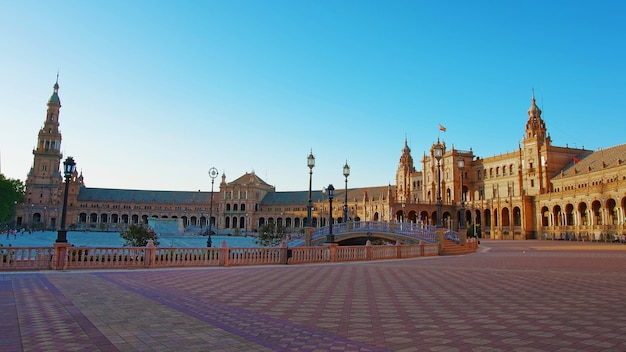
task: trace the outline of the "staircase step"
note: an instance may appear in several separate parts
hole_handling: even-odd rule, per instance
[[[468,245],[464,246],[451,240],[444,240],[444,247],[442,255],[459,255],[466,254],[475,253],[476,249],[469,247]]]

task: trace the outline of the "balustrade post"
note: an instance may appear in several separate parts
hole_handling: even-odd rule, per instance
[[[335,262],[336,260],[336,252],[338,245],[337,243],[330,243],[328,244],[327,244],[329,252],[329,262]]]
[[[402,257],[402,249],[401,242],[398,240],[397,239],[395,244],[396,250],[396,259],[401,259]]]
[[[66,270],[68,263],[68,249],[72,246],[67,242],[55,242],[53,245],[54,250],[53,259],[53,270]]]
[[[222,241],[221,247],[219,249],[219,266],[223,266],[225,267],[229,266],[229,260],[228,247],[226,241]]]
[[[144,257],[144,267],[149,268],[155,268],[156,248],[153,241],[154,240],[148,240],[148,242],[146,246]]]
[[[366,243],[366,259],[367,261],[371,261],[373,257],[373,248],[370,240],[367,240]]]
[[[394,221],[395,220],[391,219],[389,221],[390,232],[393,233],[395,232],[395,226]]]
[[[420,240],[419,242],[420,248],[420,256],[423,257],[424,257],[425,253],[425,246],[424,242]]]
[[[287,248],[287,244],[285,240],[284,239],[281,243],[279,255],[279,262],[282,264],[288,264],[288,260],[289,256],[288,253],[289,249]]]

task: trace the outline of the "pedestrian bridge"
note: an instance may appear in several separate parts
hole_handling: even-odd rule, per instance
[[[381,239],[387,241],[394,242],[398,241],[402,243],[413,244],[423,242],[432,244],[436,243],[435,226],[418,223],[379,221],[349,221],[344,223],[339,223],[332,225],[332,234],[335,242],[342,244],[351,245],[365,244],[367,240]],[[314,246],[321,245],[326,242],[330,233],[330,226],[317,228],[312,231],[310,243]],[[296,237],[292,236],[287,245],[291,247],[305,246],[307,243],[306,233]],[[445,230],[444,237],[459,244],[459,235],[457,231]]]

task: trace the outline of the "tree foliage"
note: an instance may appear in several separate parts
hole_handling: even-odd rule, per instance
[[[481,227],[482,226],[473,224],[469,226],[467,230],[467,237],[481,237]]]
[[[20,203],[23,201],[25,193],[25,187],[22,181],[15,179],[8,179],[2,174],[0,174],[0,225],[5,226],[14,226],[16,203],[14,202]]]
[[[271,247],[280,245],[281,241],[285,238],[288,228],[282,225],[272,222],[268,222],[258,228],[258,237],[256,241],[260,246],[265,247]]]
[[[125,240],[124,246],[131,247],[142,247],[146,246],[149,240],[153,240],[154,245],[158,247],[159,243],[156,232],[150,227],[146,225],[136,224],[131,224],[127,229],[120,233],[120,237]]]

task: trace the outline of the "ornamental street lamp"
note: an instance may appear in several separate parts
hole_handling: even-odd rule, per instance
[[[14,229],[17,230],[17,202],[18,204],[17,200],[15,201],[14,202]]]
[[[350,169],[346,159],[346,163],[343,167],[343,174],[345,177],[345,195],[343,207],[343,222],[346,223],[348,218],[348,204],[347,199],[348,189],[347,187],[348,177],[350,174]]]
[[[402,211],[400,221],[402,223],[406,222],[405,221],[405,207],[406,203],[405,199],[403,199],[401,204],[402,206]]]
[[[312,218],[311,220],[312,214],[312,169],[314,168],[315,164],[315,158],[312,153],[312,149],[311,152],[308,156],[307,159],[307,166],[308,166],[310,170],[309,187],[308,197],[307,212],[307,222],[306,226],[312,226]]]
[[[209,214],[208,225],[208,230],[207,247],[211,247],[212,245],[211,235],[212,227],[211,223],[212,215],[213,192],[214,182],[215,179],[218,175],[218,171],[215,167],[211,167],[209,171],[209,175],[211,179],[211,183],[210,204]]]
[[[33,227],[34,217],[33,208],[34,210],[34,204],[31,204],[30,208],[29,209],[29,221],[28,226],[31,231],[32,231]]]
[[[460,203],[461,205],[459,223],[459,229],[463,229],[465,227],[464,214],[464,203],[463,194],[464,196],[463,187],[463,178],[464,160],[461,156],[458,161],[458,168],[460,171]]]
[[[433,149],[434,151],[434,155],[437,161],[437,169],[438,173],[437,180],[437,222],[436,227],[441,229],[442,225],[441,221],[442,215],[442,209],[441,186],[441,173],[440,168],[441,164],[441,160],[443,156],[443,146],[438,139],[436,144],[435,144]]]
[[[74,159],[70,156],[66,158],[63,164],[64,166],[65,186],[63,206],[62,205],[61,223],[60,228],[57,235],[56,243],[67,243],[66,215],[67,211],[67,207],[69,188],[69,184],[71,177],[75,171],[76,165]]]
[[[332,209],[332,202],[334,195],[334,190],[335,190],[332,184],[330,184],[327,189],[329,201],[329,233],[327,237],[326,243],[334,243],[334,237],[332,233],[333,220]]]

